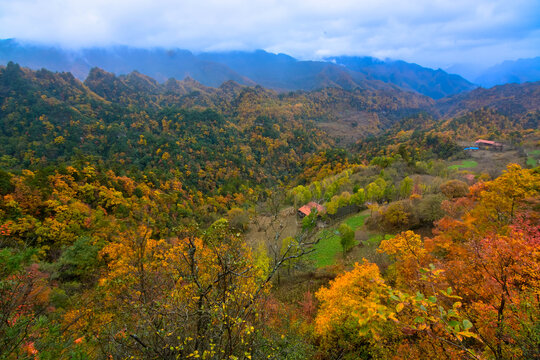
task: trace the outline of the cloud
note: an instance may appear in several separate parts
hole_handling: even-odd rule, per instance
[[[0,38],[16,38],[29,41],[73,47],[99,46],[117,44],[147,47],[167,47],[184,48],[197,51],[240,50],[263,49],[274,52],[284,52],[300,58],[312,59],[341,54],[399,58],[431,66],[444,66],[458,62],[495,62],[513,58],[538,56],[540,40],[540,6],[537,0],[392,0],[303,0],[299,1],[281,0],[114,0],[0,0]]]

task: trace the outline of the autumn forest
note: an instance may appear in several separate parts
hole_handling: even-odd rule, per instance
[[[437,99],[392,85],[374,82],[366,87],[325,86],[312,90],[281,91],[229,81],[217,87],[208,87],[190,78],[160,82],[138,72],[118,76],[98,68],[92,68],[84,82],[69,73],[29,69],[12,62],[0,67],[0,359],[8,359],[377,359],[540,359],[540,83],[507,84],[487,89],[480,88]]]

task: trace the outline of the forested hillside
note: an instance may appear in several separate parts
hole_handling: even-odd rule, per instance
[[[300,92],[283,95],[258,87],[251,88],[228,82],[217,88],[209,88],[189,79],[181,81],[172,79],[162,85],[138,72],[119,77],[94,68],[83,84],[68,73],[53,73],[43,70],[35,72],[10,64],[0,71],[0,90],[4,100],[2,109],[4,146],[3,155],[14,157],[25,166],[38,163],[43,165],[60,160],[71,160],[78,156],[93,156],[128,171],[132,169],[145,170],[159,166],[182,168],[188,173],[183,180],[189,181],[190,173],[196,175],[205,161],[208,174],[206,189],[213,180],[212,168],[218,169],[226,164],[229,171],[238,171],[244,179],[262,180],[260,171],[267,165],[265,173],[273,182],[280,176],[294,175],[298,168],[295,164],[311,153],[327,148],[334,142],[315,125],[344,122],[355,130],[356,138],[363,133],[374,133],[389,126],[404,114],[417,111],[433,103],[427,98],[400,91],[347,91],[331,88],[309,93]],[[219,170],[220,176],[235,178]]]
[[[539,84],[508,85],[437,100],[393,87],[363,88],[326,87],[318,90],[283,93],[231,81],[210,88],[190,78],[161,83],[136,71],[120,77],[98,68],[91,69],[84,83],[69,73],[34,71],[12,63],[0,68],[0,359],[501,359],[539,358],[540,182]],[[500,148],[469,149],[479,137],[502,143]]]
[[[31,72],[10,64],[0,75],[0,90],[4,100],[2,110],[2,153],[4,161],[26,167],[37,167],[87,161],[136,177],[144,171],[155,182],[173,177],[201,191],[226,194],[243,184],[270,184],[298,173],[297,163],[309,154],[327,148],[333,142],[309,121],[299,121],[290,109],[258,109],[255,102],[251,109],[250,97],[265,102],[269,96],[265,90],[225,86],[219,89],[208,89],[201,86],[202,93],[196,92],[197,84],[171,80],[165,87],[139,74],[132,74],[122,79],[96,69],[84,85],[67,73],[56,74],[45,71]]]
[[[463,112],[474,110],[484,107],[488,107],[493,109],[505,116],[509,116],[524,115],[531,112],[539,112],[538,100],[540,91],[540,82],[532,82],[521,84],[510,84],[495,86],[488,89],[476,89],[468,93],[460,94],[437,101],[437,108],[444,117],[448,118],[463,114]]]

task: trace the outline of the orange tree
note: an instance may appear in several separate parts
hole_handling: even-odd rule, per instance
[[[46,274],[38,270],[37,264],[32,264],[32,257],[35,252],[31,250],[21,251],[6,248],[0,250],[0,359],[17,359],[30,357],[37,353],[34,344],[36,337],[35,327],[39,321],[39,317],[47,312],[47,308],[50,292]]]
[[[319,290],[318,297],[321,303],[317,319],[317,331],[322,343],[338,330],[346,330],[355,341],[346,341],[355,357],[363,355],[354,348],[362,338],[365,345],[369,344],[367,356],[380,356],[382,343],[397,358],[473,358],[480,359],[539,358],[540,318],[540,304],[538,298],[540,291],[540,240],[538,208],[540,176],[537,171],[522,169],[516,165],[511,165],[500,177],[492,181],[475,185],[465,199],[459,198],[445,204],[449,214],[437,223],[433,238],[424,239],[409,231],[382,242],[379,250],[391,256],[395,261],[385,275],[385,280],[381,278],[375,265],[366,263],[339,277],[326,289]],[[366,315],[364,308],[378,308],[376,316]],[[342,351],[347,347],[336,342],[336,348]],[[357,288],[365,290],[360,292],[352,290]]]
[[[463,309],[472,323],[474,332],[482,344],[478,347],[486,357],[498,359],[513,358],[531,358],[539,356],[539,330],[537,325],[540,319],[538,294],[540,290],[540,245],[538,208],[540,176],[537,171],[522,169],[516,165],[509,165],[507,171],[493,181],[477,185],[471,189],[469,202],[463,202],[464,206],[459,217],[443,219],[438,225],[437,235],[426,241],[426,247],[445,271],[445,279],[463,299]]]

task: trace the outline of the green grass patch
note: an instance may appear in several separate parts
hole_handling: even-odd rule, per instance
[[[351,227],[352,229],[356,231],[356,230],[364,225],[364,221],[368,216],[369,218],[369,214],[362,214],[360,215],[356,215],[345,220],[345,223]]]
[[[376,245],[378,246],[383,239],[386,240],[388,240],[394,237],[396,235],[387,234],[383,235],[381,234],[378,234],[371,236],[367,241],[367,243],[371,245]]]
[[[316,268],[320,268],[334,264],[336,255],[341,252],[340,237],[333,232],[337,230],[331,229],[332,230],[324,229],[318,236],[322,239],[314,246],[315,250],[309,257],[313,261]]]
[[[472,160],[466,160],[459,164],[452,165],[448,167],[451,170],[457,170],[463,168],[473,168],[477,166],[478,164],[476,161]]]
[[[533,150],[528,153],[531,155],[536,156],[540,156],[540,150]]]
[[[309,259],[313,261],[316,268],[334,265],[336,256],[341,254],[342,250],[340,242],[340,236],[336,234],[339,224],[336,224],[335,228],[322,230],[319,234],[320,239],[319,243],[314,246],[315,251],[309,255]],[[354,231],[363,226],[365,220],[370,214],[360,214],[347,218],[344,222],[351,227]]]
[[[314,264],[315,268],[320,268],[333,265],[336,261],[336,257],[341,255],[342,249],[340,242],[340,237],[337,233],[338,224],[336,224],[334,228],[322,230],[319,234],[320,239],[319,243],[314,246],[315,251],[309,254],[309,258]],[[369,217],[369,214],[358,214],[345,219],[343,222],[350,226],[354,230],[356,231],[364,225],[364,221]],[[386,234],[374,234],[366,242],[371,246],[377,247],[383,239],[391,239],[396,235]]]
[[[526,163],[528,166],[532,167],[536,167],[538,163],[536,159],[532,157],[528,157]]]

